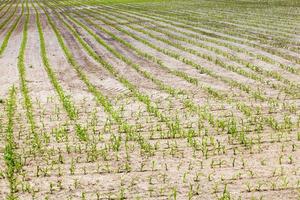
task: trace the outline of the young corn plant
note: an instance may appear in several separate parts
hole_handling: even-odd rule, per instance
[[[18,175],[22,167],[21,157],[20,156],[17,152],[17,146],[15,141],[14,140],[14,117],[16,110],[16,89],[14,86],[10,91],[6,106],[8,122],[6,129],[6,139],[4,151],[4,159],[6,166],[6,172],[5,170],[6,177],[9,183],[9,186],[10,192],[7,198],[12,200],[17,199],[18,199],[16,194],[17,190],[18,182]]]

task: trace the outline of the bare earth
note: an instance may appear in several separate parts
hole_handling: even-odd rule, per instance
[[[300,5],[298,1],[289,0],[251,1],[217,1],[195,0],[181,1],[113,0],[109,1],[93,0],[0,0],[0,199],[154,199],[219,199],[223,200],[238,199],[300,199]]]

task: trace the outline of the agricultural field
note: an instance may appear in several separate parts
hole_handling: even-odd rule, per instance
[[[296,0],[134,0],[0,0],[0,199],[91,200],[101,199],[166,200],[186,200],[300,199],[300,1]]]

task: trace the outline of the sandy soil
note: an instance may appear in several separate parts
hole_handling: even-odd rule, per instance
[[[81,1],[40,1],[45,8],[46,16],[39,4],[34,3],[38,10],[46,47],[46,56],[60,88],[78,112],[78,117],[69,117],[66,106],[50,79],[42,59],[40,41],[35,10],[29,0],[30,11],[28,35],[24,58],[26,84],[32,107],[25,104],[24,91],[20,89],[20,73],[17,66],[25,18],[25,14],[9,40],[8,45],[0,59],[0,138],[0,199],[6,199],[11,191],[8,174],[9,166],[4,153],[8,143],[7,136],[9,123],[6,103],[10,87],[14,85],[17,89],[16,100],[16,110],[13,117],[13,139],[16,146],[13,150],[22,163],[21,170],[12,172],[18,187],[12,194],[22,199],[199,199],[241,199],[299,199],[299,193],[300,99],[292,93],[298,94],[299,88],[291,87],[290,83],[298,84],[300,75],[279,67],[281,63],[299,68],[296,57],[299,53],[296,48],[286,49],[271,45],[271,41],[278,42],[281,38],[289,39],[294,46],[298,34],[288,31],[289,24],[281,22],[288,17],[292,19],[291,23],[297,24],[298,15],[286,14],[278,23],[283,29],[272,32],[275,27],[275,17],[254,7],[257,12],[242,19],[243,12],[220,2],[216,8],[209,2],[192,0],[176,4],[152,2],[136,4],[96,5]],[[129,25],[198,52],[220,59],[225,63],[249,73],[257,73],[236,61],[240,59],[257,66],[266,71],[275,71],[288,81],[278,80],[261,73],[256,75],[263,79],[259,81],[225,68],[212,61],[205,59],[132,29]],[[101,19],[108,21],[161,49],[173,52],[214,72],[219,78],[200,72],[191,65],[155,49],[104,23]],[[159,60],[166,68],[121,43],[77,15],[88,16],[85,9],[91,10],[89,19],[139,50]],[[59,19],[58,15],[73,28],[86,45],[106,62],[101,63],[90,55],[64,23]],[[91,30],[108,46],[122,56],[121,58],[99,43],[96,38],[70,19],[76,19]],[[0,30],[0,41],[2,41],[20,12],[20,3],[18,11],[7,25]],[[206,48],[184,41],[178,41],[163,34],[161,30],[212,48]],[[198,86],[169,71],[183,72],[198,80]],[[191,10],[189,22],[174,19],[174,15],[183,15]],[[231,85],[224,79],[243,84],[250,88],[248,94],[236,85]],[[65,47],[76,62],[72,63],[59,42],[60,36]],[[284,87],[290,87],[291,93],[274,88],[272,84]],[[48,20],[47,14],[60,34],[56,35]],[[137,66],[152,77],[145,76],[132,67]],[[233,55],[235,59],[216,53],[217,50]],[[260,90],[265,99],[254,99]],[[103,64],[113,68],[116,73],[109,72]],[[193,26],[189,23],[198,18],[199,23]],[[36,140],[41,143],[39,149],[33,145]],[[260,56],[270,57],[272,61],[262,60]],[[222,99],[213,90],[227,96]],[[30,131],[31,123],[35,123],[35,131]],[[33,122],[28,116],[32,111]],[[261,39],[269,35],[268,41]],[[174,94],[170,91],[182,92]],[[282,8],[281,12],[288,12]],[[215,13],[219,9],[223,12]]]

